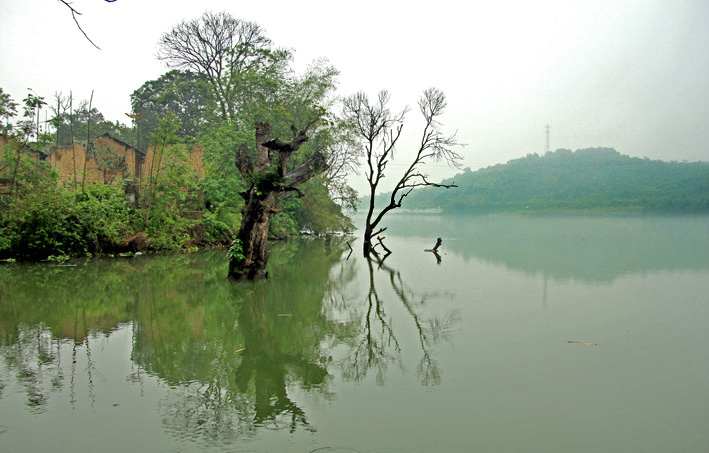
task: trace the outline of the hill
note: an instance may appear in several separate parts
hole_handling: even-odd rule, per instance
[[[473,172],[468,169],[443,183],[454,183],[459,187],[447,190],[427,188],[412,192],[403,204],[410,209],[438,208],[448,212],[613,212],[621,213],[642,212],[709,212],[709,162],[668,162],[630,157],[610,148],[590,148],[575,151],[560,149],[541,156],[534,154]]]

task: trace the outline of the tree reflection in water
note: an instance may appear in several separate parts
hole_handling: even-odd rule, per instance
[[[384,384],[388,367],[391,362],[400,368],[404,368],[401,358],[402,348],[391,316],[387,314],[384,300],[377,289],[375,282],[378,272],[383,273],[390,285],[391,295],[403,306],[408,317],[407,325],[413,324],[422,355],[417,367],[417,374],[423,386],[437,386],[441,380],[441,371],[438,363],[434,356],[434,346],[443,340],[450,341],[454,326],[461,321],[458,312],[449,312],[441,317],[437,314],[425,315],[426,302],[429,296],[425,294],[417,294],[403,279],[400,272],[387,265],[385,261],[389,254],[388,250],[383,256],[373,252],[367,260],[369,275],[369,287],[365,302],[365,312],[362,316],[362,330],[349,353],[342,361],[342,370],[344,378],[358,382],[364,379],[371,370],[376,370],[375,381],[380,385]]]
[[[275,244],[270,265],[273,277],[263,282],[229,284],[226,292],[213,299],[209,292],[200,302],[180,304],[178,295],[171,293],[169,305],[159,293],[140,303],[133,357],[145,370],[172,384],[161,404],[162,421],[167,430],[177,437],[203,443],[229,443],[238,439],[255,435],[258,429],[314,430],[303,409],[290,395],[297,388],[326,399],[330,398],[328,360],[323,358],[322,343],[329,337],[339,338],[344,332],[339,323],[326,317],[322,305],[330,290],[329,275],[333,265],[342,258],[344,241],[326,242],[315,240]]]
[[[20,325],[16,331],[17,335],[16,342],[3,350],[3,355],[7,368],[17,376],[17,380],[27,396],[26,404],[29,411],[35,414],[45,412],[48,404],[50,391],[63,385],[64,377],[60,365],[59,343],[53,340],[51,333],[44,325]],[[0,380],[0,398],[3,390],[2,380]]]
[[[274,244],[271,262],[273,277],[267,281],[233,285],[224,278],[223,253],[200,253],[191,255],[120,260],[99,260],[74,268],[60,270],[44,266],[8,267],[0,270],[0,356],[5,360],[0,372],[0,398],[20,387],[31,413],[48,412],[51,393],[62,393],[70,408],[93,407],[95,399],[116,392],[105,383],[106,372],[95,364],[123,360],[127,357],[106,357],[104,350],[116,330],[132,335],[129,370],[121,381],[125,386],[140,386],[140,397],[151,381],[162,383],[159,407],[163,427],[175,438],[205,446],[229,444],[255,435],[260,429],[314,430],[302,405],[293,396],[294,392],[307,391],[309,399],[329,400],[333,396],[329,386],[339,366],[345,379],[359,381],[375,369],[377,383],[384,383],[388,366],[404,367],[402,356],[411,343],[399,338],[414,332],[423,355],[416,370],[423,385],[437,385],[442,375],[434,356],[434,345],[449,337],[458,317],[451,313],[441,318],[426,314],[426,294],[418,294],[406,284],[401,275],[376,255],[366,263],[368,287],[363,315],[359,296],[353,297],[350,292],[367,285],[359,276],[365,262],[347,258],[348,247],[343,239],[316,240]],[[405,309],[408,329],[397,330],[391,318],[392,300]],[[377,291],[374,279],[387,277],[387,289]],[[348,351],[342,361],[338,355],[342,349]],[[51,411],[64,410],[53,404]]]

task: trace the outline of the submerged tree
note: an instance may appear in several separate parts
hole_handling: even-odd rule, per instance
[[[236,163],[239,170],[246,179],[251,181],[250,187],[240,194],[245,201],[240,229],[229,251],[229,278],[233,280],[253,280],[268,276],[265,269],[268,259],[268,232],[272,214],[277,212],[276,199],[280,194],[291,191],[301,193],[297,186],[307,181],[327,167],[326,159],[323,153],[317,151],[308,159],[290,171],[286,171],[290,158],[308,139],[308,130],[316,123],[317,118],[306,125],[302,130],[292,127],[293,138],[288,142],[271,138],[271,125],[267,123],[257,123],[255,129],[257,148],[254,160],[245,144],[239,150]]]
[[[365,94],[360,92],[344,100],[344,116],[352,122],[363,145],[366,158],[365,171],[369,189],[369,199],[364,234],[363,252],[366,257],[374,250],[374,238],[383,239],[380,235],[387,229],[379,225],[388,212],[402,206],[402,202],[415,188],[425,186],[448,188],[455,187],[455,184],[432,183],[420,169],[421,165],[431,161],[444,161],[449,165],[460,169],[461,156],[451,148],[460,145],[454,135],[446,136],[441,133],[439,120],[447,104],[443,92],[432,87],[424,92],[418,104],[425,123],[421,136],[420,143],[402,176],[397,181],[386,205],[375,216],[375,195],[383,178],[388,164],[393,161],[397,144],[402,132],[407,109],[395,114],[390,111],[388,105],[391,95],[386,91],[381,91],[376,101],[372,103]]]
[[[209,86],[209,100],[213,102],[207,110],[215,119],[203,127],[201,140],[205,145],[205,161],[210,172],[216,168],[219,179],[225,183],[215,190],[210,186],[209,206],[224,206],[228,198],[234,199],[238,193],[244,201],[239,230],[229,252],[229,278],[234,280],[259,279],[266,276],[269,229],[272,215],[280,210],[277,200],[287,193],[305,196],[297,187],[310,180],[320,191],[335,191],[346,196],[351,194],[335,183],[329,184],[347,165],[337,164],[338,171],[322,178],[312,178],[337,161],[334,145],[342,135],[342,124],[331,113],[337,70],[318,61],[301,77],[296,77],[287,65],[291,53],[274,47],[262,28],[256,24],[234,18],[228,14],[207,12],[197,19],[182,22],[160,38],[158,55],[169,67],[190,71]],[[311,197],[311,202],[334,204],[329,197]],[[287,205],[305,204],[290,199]],[[238,176],[233,173],[235,162]]]

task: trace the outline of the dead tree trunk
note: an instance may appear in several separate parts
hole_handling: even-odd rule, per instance
[[[254,194],[249,197],[243,211],[242,222],[237,237],[238,243],[241,249],[237,248],[230,258],[229,267],[229,278],[233,280],[259,280],[267,277],[266,267],[269,255],[268,242],[268,234],[271,215],[274,211],[276,197],[274,193],[270,193],[264,198]]]
[[[369,202],[363,239],[363,255],[368,258],[376,245],[384,245],[381,241],[373,243],[387,228],[379,226],[385,215],[390,211],[401,207],[404,199],[417,187],[439,187],[446,188],[457,187],[453,184],[434,183],[428,180],[428,176],[419,170],[426,162],[445,160],[449,165],[459,168],[462,157],[451,149],[458,144],[454,136],[445,136],[441,133],[438,118],[446,107],[445,95],[438,89],[430,89],[425,91],[419,102],[419,107],[425,122],[419,147],[410,163],[392,190],[388,203],[375,215],[375,199],[378,187],[384,177],[387,165],[392,162],[397,143],[402,133],[404,117],[408,108],[397,114],[392,114],[387,105],[391,96],[385,91],[381,91],[376,102],[371,102],[364,93],[358,93],[344,100],[344,116],[355,125],[363,145],[366,159],[364,165],[366,178],[369,186]]]
[[[325,157],[318,151],[309,159],[291,171],[286,171],[289,157],[308,140],[307,131],[316,121],[312,121],[301,132],[292,126],[293,140],[287,143],[270,139],[271,129],[269,123],[256,123],[256,137],[257,149],[254,161],[248,149],[244,145],[237,151],[236,164],[243,176],[251,182],[250,188],[240,194],[245,199],[245,205],[242,211],[242,220],[238,234],[230,249],[228,278],[232,280],[259,280],[267,277],[266,266],[269,258],[268,237],[271,215],[278,211],[276,202],[279,195],[288,191],[296,191],[300,197],[302,193],[295,187],[308,180],[326,168]]]

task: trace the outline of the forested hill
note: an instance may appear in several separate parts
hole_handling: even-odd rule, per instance
[[[412,192],[404,203],[404,207],[412,209],[440,208],[448,212],[521,212],[585,212],[709,212],[709,162],[667,162],[629,157],[609,148],[591,148],[574,151],[562,149],[540,156],[535,154],[473,172],[469,169],[443,183],[449,184],[454,182],[459,188],[445,189],[427,188]]]

